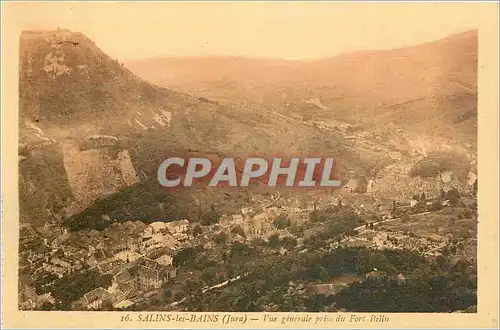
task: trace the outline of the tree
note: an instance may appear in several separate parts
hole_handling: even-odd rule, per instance
[[[197,214],[197,218],[200,219],[202,218],[203,214],[202,208],[200,203],[199,205],[198,203]]]
[[[324,282],[328,280],[329,276],[329,274],[326,268],[322,266],[318,265],[315,265],[311,270],[311,275],[314,281],[315,280],[319,280],[320,282]]]
[[[193,230],[193,234],[194,236],[198,236],[202,234],[202,228],[198,225],[196,225]]]
[[[231,231],[231,233],[241,235],[239,236],[246,237],[245,233],[243,229],[240,225],[236,225],[238,226],[233,227]]]
[[[280,244],[280,238],[278,233],[274,234],[270,237],[268,242],[271,247],[275,248],[279,246]]]
[[[199,280],[195,279],[188,279],[185,284],[186,288],[190,291],[195,291],[202,288],[203,287],[203,283]]]
[[[193,260],[196,256],[196,250],[193,248],[189,247],[181,250],[173,257],[172,264],[177,267],[182,265],[188,262]]]
[[[81,297],[86,293],[96,288],[101,287],[106,288],[110,286],[112,281],[112,277],[110,274],[102,275],[93,270],[79,273],[75,273],[56,280],[52,286],[52,291],[54,298],[60,302],[63,309],[71,309],[71,303]]]
[[[472,187],[473,194],[476,195],[477,193],[478,185],[478,181],[477,178],[474,182],[473,186]]]
[[[460,199],[460,194],[458,190],[459,189],[453,188],[446,193],[446,199],[449,200],[452,205],[457,205]]]
[[[361,249],[358,253],[356,257],[356,269],[359,274],[363,274],[369,272],[371,269],[370,259],[371,255],[370,256],[370,251],[366,249]]]
[[[372,268],[376,268],[379,270],[384,271],[388,273],[393,273],[397,270],[396,269],[391,263],[385,254],[384,254],[380,252],[376,252],[371,255],[370,260],[370,265]]]
[[[113,305],[109,300],[106,300],[105,302],[104,300],[100,309],[102,311],[112,311],[114,310]]]
[[[44,272],[40,272],[33,284],[35,288],[36,293],[40,295],[46,293],[45,288],[47,287],[56,280],[58,279],[58,277],[52,273],[48,273],[43,271]]]
[[[215,270],[211,267],[207,268],[205,268],[202,272],[201,276],[200,276],[203,281],[207,284],[209,284],[211,280],[215,277]]]
[[[55,310],[55,308],[54,304],[52,304],[48,302],[44,302],[38,309],[44,311]]]
[[[251,245],[254,246],[262,246],[266,245],[266,243],[263,239],[259,237],[256,237],[251,240]]]
[[[445,267],[447,263],[447,259],[442,255],[440,255],[436,257],[436,262],[439,266],[439,267],[443,268]]]
[[[321,239],[318,235],[313,235],[313,236],[306,238],[304,242],[305,245],[314,250],[324,247],[325,243],[325,240]]]
[[[309,215],[309,220],[312,222],[323,222],[327,219],[324,213],[318,210],[313,210]]]
[[[446,197],[446,193],[443,188],[441,188],[440,193],[440,195],[441,199],[445,199]]]
[[[290,219],[285,215],[280,215],[274,220],[273,225],[278,229],[283,229],[287,228],[290,224]]]
[[[231,247],[231,257],[235,256],[240,257],[245,256],[249,256],[252,252],[252,251],[251,247],[243,243],[237,242],[235,242]]]
[[[438,201],[433,201],[431,205],[427,207],[427,211],[435,211],[439,210],[443,208],[442,204]]]
[[[207,211],[202,213],[201,217],[200,221],[201,220],[202,225],[211,225],[219,222],[220,215],[216,210],[214,204],[211,204],[210,208],[211,209]]]
[[[408,222],[410,219],[409,215],[407,214],[403,214],[405,215],[401,216],[401,221],[404,223]]]
[[[295,238],[291,237],[284,237],[281,241],[281,245],[286,248],[288,249],[292,249],[297,245],[297,241]]]
[[[214,242],[218,245],[223,245],[227,240],[227,235],[223,233],[219,234],[214,236]]]

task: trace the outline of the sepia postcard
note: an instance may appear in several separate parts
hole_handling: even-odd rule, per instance
[[[2,328],[498,328],[498,2],[111,2],[22,2],[2,2]]]

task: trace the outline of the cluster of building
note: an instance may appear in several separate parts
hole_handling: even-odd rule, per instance
[[[165,258],[163,262],[142,256],[132,263],[118,263],[116,267],[106,273],[113,275],[111,285],[107,288],[99,287],[92,290],[87,293],[81,298],[73,303],[73,309],[78,310],[97,310],[102,308],[106,303],[116,308],[125,308],[134,304],[138,296],[156,294],[166,281],[176,277],[177,273],[177,269],[171,264],[172,258]]]
[[[87,269],[93,269],[103,275],[110,274],[113,278],[110,288],[97,288],[86,294],[78,301],[74,303],[75,309],[100,309],[105,301],[114,306],[123,307],[133,302],[127,301],[130,297],[139,296],[151,291],[159,290],[165,282],[176,276],[176,269],[172,264],[175,254],[187,244],[187,240],[191,231],[191,227],[187,219],[173,222],[157,222],[147,225],[140,221],[116,222],[103,231],[87,230],[71,233],[54,224],[47,224],[35,230],[31,228],[23,230],[21,240],[33,242],[30,248],[22,251],[23,266],[22,273],[29,274],[35,279],[40,273],[48,273],[60,278]],[[31,302],[24,307],[33,307],[34,301],[41,300],[32,294],[25,301]]]
[[[288,200],[284,203],[276,203],[276,205],[269,205],[258,212],[254,207],[245,207],[241,209],[241,212],[229,215],[222,215],[219,221],[220,228],[225,232],[230,232],[237,227],[241,228],[247,239],[258,238],[266,240],[270,237],[277,234],[281,237],[295,237],[285,227],[301,225],[309,220],[309,213],[317,207],[314,202],[309,202],[302,205],[297,199],[292,200]],[[275,221],[281,216],[286,223],[285,226],[281,226]]]
[[[433,239],[411,235],[402,232],[381,230],[376,230],[369,228],[365,229],[359,234],[355,236],[347,236],[340,241],[332,243],[331,248],[344,247],[365,247],[378,250],[389,249],[400,249],[418,251],[426,255],[432,256],[436,256],[440,255],[440,249],[449,245],[450,237],[446,236],[441,236],[435,235]]]

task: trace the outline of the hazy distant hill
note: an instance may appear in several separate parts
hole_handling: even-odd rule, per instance
[[[314,61],[293,61],[228,57],[182,58],[162,58],[126,63],[129,68],[143,78],[159,85],[228,102],[246,101],[278,105],[285,111],[309,113],[310,109],[300,104],[312,99],[318,99],[327,111],[316,111],[315,116],[324,119],[332,118],[384,125],[392,121],[411,133],[428,135],[472,144],[476,144],[477,98],[477,31],[473,30],[426,44],[396,49],[350,53]]]

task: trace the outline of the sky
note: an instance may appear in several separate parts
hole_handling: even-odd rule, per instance
[[[235,56],[298,59],[304,60],[322,58],[353,51],[387,49],[422,43],[443,38],[449,35],[477,28],[480,20],[478,7],[482,4],[468,3],[389,3],[283,2],[174,2],[166,3],[150,2],[130,3],[95,2],[37,3],[20,2],[1,4],[8,9],[8,19],[21,29],[48,29],[65,28],[84,33],[111,57],[124,61],[161,57],[208,56]]]

